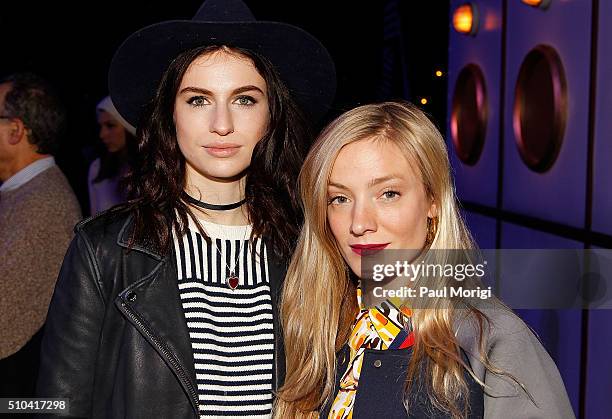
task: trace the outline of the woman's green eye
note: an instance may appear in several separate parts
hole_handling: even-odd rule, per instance
[[[189,99],[188,102],[190,105],[195,106],[197,107],[206,105],[206,101],[204,97],[200,96],[196,96]]]
[[[241,96],[237,98],[236,102],[240,105],[251,105],[257,102],[254,99],[254,98],[247,96]]]

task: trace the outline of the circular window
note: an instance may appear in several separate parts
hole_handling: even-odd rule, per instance
[[[521,66],[518,77],[515,92],[515,99],[513,111],[513,126],[517,145],[521,158],[530,169],[537,172],[544,172],[552,167],[560,151],[565,129],[567,116],[567,85],[563,65],[557,52],[551,46],[539,45],[528,53]]]
[[[452,101],[452,107],[450,123],[452,139],[456,153],[462,162],[468,165],[475,165],[480,157],[484,144],[486,134],[487,116],[486,88],[483,74],[479,66],[475,64],[469,64],[460,71],[456,81]]]

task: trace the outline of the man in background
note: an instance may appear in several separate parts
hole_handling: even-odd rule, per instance
[[[73,234],[73,227],[81,217],[79,205],[67,180],[56,164],[53,155],[57,149],[65,119],[64,109],[48,84],[36,75],[21,72],[0,80],[0,335],[0,397],[15,396],[33,396],[38,367],[41,329],[44,323],[49,303],[63,258]]]

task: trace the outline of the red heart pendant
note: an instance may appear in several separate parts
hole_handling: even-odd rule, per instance
[[[239,284],[239,280],[238,277],[234,276],[230,276],[232,277],[227,278],[227,283],[229,287],[233,290],[235,290]]]

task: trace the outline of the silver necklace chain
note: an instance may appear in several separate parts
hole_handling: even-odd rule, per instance
[[[234,257],[232,268],[228,265],[221,251],[220,246],[217,245],[216,239],[214,239],[214,245],[220,257],[223,261],[225,266],[229,272],[229,275],[225,276],[225,283],[230,289],[234,290],[238,287],[239,283],[239,279],[235,272],[240,257],[242,252],[244,242],[246,241],[246,235],[249,230],[247,225],[245,229],[244,236],[240,243],[235,259]],[[212,241],[213,239],[207,231],[207,234]],[[219,238],[220,241],[225,239]]]

